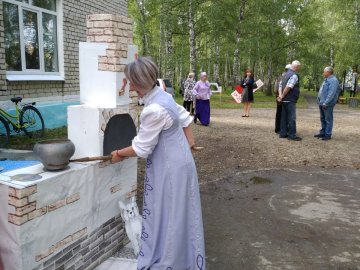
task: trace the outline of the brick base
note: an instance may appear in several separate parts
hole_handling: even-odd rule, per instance
[[[125,232],[124,225],[120,215],[109,220],[94,231],[81,237],[81,238],[70,244],[61,250],[52,253],[52,254],[41,260],[45,260],[33,270],[46,270],[50,269],[55,270],[90,270],[95,268],[122,248],[129,242]],[[54,249],[54,245],[47,250],[50,252]],[[48,251],[44,251],[42,254],[46,253]]]

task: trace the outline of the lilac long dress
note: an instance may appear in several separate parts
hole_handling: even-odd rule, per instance
[[[198,118],[199,119],[202,125],[207,126],[210,124],[210,98],[212,94],[210,88],[210,84],[207,82],[198,81],[195,86],[193,90],[193,93],[196,98],[195,117],[195,122]]]
[[[141,239],[142,248],[138,258],[138,270],[205,270],[205,259],[203,225],[198,181],[196,169],[192,154],[180,123],[176,104],[171,96],[163,91],[159,91],[151,98],[147,105],[158,104],[167,110],[173,121],[173,125],[169,129],[161,131],[158,143],[153,152],[148,158],[146,164],[146,174],[144,186],[143,227]]]

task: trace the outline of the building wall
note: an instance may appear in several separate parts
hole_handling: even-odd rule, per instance
[[[98,13],[127,15],[127,0],[63,0],[63,26],[64,62],[65,82],[59,82],[50,81],[40,82],[12,82],[6,81],[5,52],[4,43],[3,10],[2,0],[0,0],[0,100],[8,100],[10,97],[19,96],[26,98],[33,98],[51,96],[79,95],[79,42],[86,42],[86,16],[90,14],[100,14]]]

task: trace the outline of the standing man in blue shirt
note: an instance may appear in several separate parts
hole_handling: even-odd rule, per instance
[[[300,141],[303,139],[296,135],[296,104],[299,98],[300,94],[300,82],[298,72],[300,71],[301,63],[298,61],[293,61],[291,67],[284,76],[281,84],[282,90],[277,100],[282,103],[282,113],[281,117],[280,138],[287,138],[293,141]]]
[[[313,137],[320,138],[325,141],[330,140],[332,136],[333,122],[333,114],[334,108],[337,102],[339,94],[339,83],[337,79],[334,74],[334,69],[331,67],[326,67],[324,70],[324,75],[325,79],[320,89],[318,96],[318,102],[320,111],[321,129],[319,133]]]

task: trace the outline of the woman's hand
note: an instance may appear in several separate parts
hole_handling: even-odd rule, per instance
[[[111,153],[112,157],[111,163],[117,163],[123,161],[123,160],[131,157],[135,157],[137,156],[132,146],[129,146],[129,147],[121,149],[122,150],[116,150]]]
[[[193,138],[189,138],[188,141],[188,142],[190,149],[193,149],[195,146],[195,142]]]
[[[190,148],[193,148],[195,145],[195,141],[192,131],[190,127],[184,127],[183,130],[187,140]]]
[[[125,157],[122,156],[118,154],[118,150],[116,150],[111,153],[112,157],[112,158],[111,162],[113,163],[117,163],[123,161]]]

